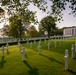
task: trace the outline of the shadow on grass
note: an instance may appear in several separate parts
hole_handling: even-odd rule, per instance
[[[76,75],[76,72],[72,71],[73,70],[68,69],[68,72],[73,73],[71,74]]]
[[[4,56],[3,56],[0,63],[0,68],[3,68],[4,64],[6,61],[4,61]]]
[[[74,58],[72,59],[76,60],[76,58]]]
[[[38,52],[38,49],[36,48],[32,48],[34,51]]]
[[[61,54],[65,54],[65,50],[68,49],[69,50],[69,54],[71,54],[71,49],[70,51],[71,47],[71,44],[73,43],[70,42],[66,43],[61,43],[61,45],[58,44],[58,42],[56,48],[53,43],[51,46],[51,47],[49,51],[57,52],[57,53]]]
[[[28,58],[27,54],[25,54],[25,57]]]
[[[50,58],[47,56],[40,54],[40,55],[49,59],[50,61],[59,63],[60,64],[64,65],[64,64],[53,58]]]
[[[38,73],[38,69],[37,68],[33,68],[25,61],[23,61],[26,66],[30,69],[29,74],[32,75],[40,75]]]
[[[10,52],[7,50],[7,51],[8,56]]]

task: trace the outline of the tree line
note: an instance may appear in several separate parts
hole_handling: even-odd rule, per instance
[[[63,14],[62,15],[63,10],[66,10],[66,6],[68,6],[72,11],[68,14],[74,14],[75,17],[76,13],[76,1],[74,0],[0,0],[0,22],[4,22],[4,20],[7,20],[9,23],[9,25],[3,25],[5,26],[1,29],[5,32],[4,33],[3,35],[6,35],[10,37],[10,36],[12,37],[19,38],[24,37],[27,32],[27,36],[32,36],[36,35],[34,36],[44,35],[45,31],[48,35],[48,37],[51,35],[62,35],[62,29],[58,29],[56,26],[56,22],[62,20]],[[36,12],[30,11],[28,8],[28,7],[31,3],[35,6],[39,8],[39,9],[43,11],[50,14],[48,15],[50,16],[44,17],[38,24],[37,15],[36,17]],[[34,25],[39,24],[39,31],[36,30],[34,26],[31,26],[32,22]],[[48,4],[47,6],[48,1],[51,2],[50,6],[50,10],[47,12],[48,8]],[[5,10],[9,16],[8,18],[5,18],[5,14],[4,16],[5,12],[4,14]],[[34,32],[35,30],[35,34]]]

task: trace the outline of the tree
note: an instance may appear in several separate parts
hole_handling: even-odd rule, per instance
[[[28,35],[32,37],[37,36],[37,31],[35,27],[34,26],[30,26],[28,29],[28,33],[26,34],[30,34]]]
[[[62,18],[62,11],[66,9],[66,6],[68,6],[72,10],[71,13],[73,14],[73,13],[76,15],[76,0],[0,0],[0,4],[1,6],[5,6],[5,8],[4,9],[8,10],[8,12],[12,14],[12,13],[15,13],[16,11],[20,11],[20,8],[23,7],[26,9],[27,9],[31,2],[33,5],[37,6],[40,10],[46,11],[48,9],[47,3],[49,1],[49,2],[52,2],[50,3],[51,11],[48,12],[52,13],[54,16],[57,16],[58,20],[60,20]],[[51,12],[52,11],[52,12]]]
[[[9,36],[9,25],[4,25],[2,29],[3,35],[10,37]]]
[[[4,13],[5,14],[4,8],[3,10],[0,6],[0,23],[4,21],[5,17]]]
[[[0,16],[4,15],[4,11],[0,6]]]
[[[63,34],[63,29],[55,29],[57,30],[53,30],[51,33],[52,36],[57,35],[58,35],[62,36]]]
[[[39,30],[41,30],[45,32],[46,30],[48,33],[48,39],[50,36],[51,31],[53,31],[56,27],[56,22],[55,24],[56,20],[55,18],[51,16],[46,16],[48,17],[44,17],[40,22],[39,26]]]
[[[9,21],[10,25],[9,23],[10,27],[11,36],[13,36],[17,38],[18,37],[19,38],[23,37],[22,36],[25,32],[30,24],[32,23],[36,24],[37,22],[37,20],[34,14],[36,13],[33,12],[28,10],[26,11],[23,9],[21,9],[25,11],[21,12],[23,11],[19,12],[16,12],[19,14],[16,14],[12,15],[9,19]],[[15,31],[15,32],[14,33],[14,31]]]
[[[9,24],[10,31],[10,35],[17,38],[21,38],[22,37],[22,33],[23,35],[26,29],[26,25],[24,25],[23,21],[21,20],[23,19],[21,19],[16,15],[12,16],[9,18],[10,26]]]

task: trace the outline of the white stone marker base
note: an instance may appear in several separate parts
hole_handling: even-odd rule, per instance
[[[25,61],[25,52],[24,47],[21,51],[22,57],[22,61]]]
[[[27,47],[29,43],[27,40]]]
[[[2,58],[4,55],[4,46],[2,46]]]
[[[32,48],[32,42],[30,42],[30,48]]]
[[[65,61],[65,70],[68,70],[68,56],[65,55],[64,57]]]
[[[55,48],[56,46],[56,40],[55,38],[54,42]]]
[[[34,39],[34,44],[36,44],[36,41]]]
[[[48,41],[48,50],[50,50],[50,43]]]
[[[39,44],[37,48],[38,48],[38,54],[40,54],[40,50],[41,46]]]
[[[45,40],[45,46],[46,44],[46,38]]]
[[[72,53],[72,58],[74,58],[74,45],[72,43],[72,49],[71,47]]]

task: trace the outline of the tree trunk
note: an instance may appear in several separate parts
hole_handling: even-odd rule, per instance
[[[48,39],[50,39],[50,32],[48,30]]]

